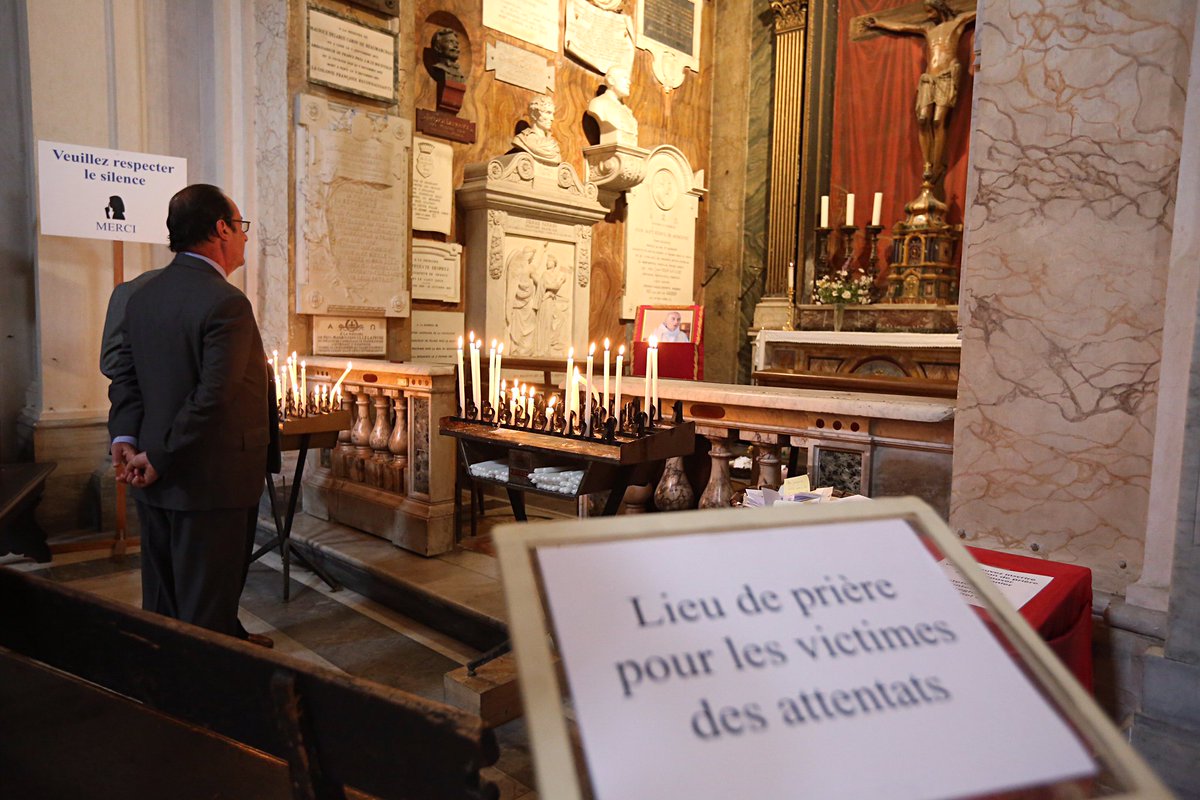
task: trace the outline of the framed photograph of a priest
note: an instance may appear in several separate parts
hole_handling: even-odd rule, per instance
[[[642,305],[637,308],[633,341],[634,356],[632,370],[633,375],[645,375],[646,353],[652,339],[656,344],[658,351],[658,369],[660,377],[696,380],[703,380],[703,305],[670,305],[656,306]]]

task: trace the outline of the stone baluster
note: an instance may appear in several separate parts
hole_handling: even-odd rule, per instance
[[[395,415],[395,419],[391,436],[388,441],[388,449],[392,457],[392,461],[388,466],[388,490],[402,494],[406,494],[405,473],[408,460],[408,449],[407,398],[401,393],[397,392],[393,400]]]
[[[365,462],[371,458],[370,438],[371,426],[370,403],[369,396],[363,391],[355,391],[356,417],[351,429],[351,442],[354,448],[349,477],[359,482],[365,482]]]
[[[684,470],[684,460],[681,456],[667,459],[662,476],[654,493],[654,504],[661,511],[673,511],[693,508],[695,504],[695,493]]]
[[[757,476],[755,482],[757,488],[767,487],[776,490],[780,487],[782,481],[780,451],[781,446],[779,436],[774,434],[751,432],[743,432],[743,439],[754,442],[754,456]]]
[[[337,438],[337,447],[332,456],[332,470],[335,478],[347,478],[349,474],[349,464],[353,454],[353,446],[351,440],[352,421],[350,426],[340,431]],[[352,411],[354,400],[347,387],[343,392],[340,402],[340,406],[343,411]]]
[[[378,488],[386,488],[386,466],[391,460],[388,444],[392,431],[391,420],[391,398],[380,388],[374,396],[375,420],[369,436],[369,445],[372,452],[371,457],[366,466],[367,482],[372,486]]]
[[[646,513],[649,503],[653,496],[654,487],[650,484],[631,485],[626,488],[624,499],[624,514],[637,514]]]
[[[712,462],[709,481],[702,494],[699,503],[700,509],[729,507],[732,503],[733,491],[730,469],[730,462],[732,455],[729,445],[730,432],[723,430],[711,430],[703,433],[711,442],[710,457]]]

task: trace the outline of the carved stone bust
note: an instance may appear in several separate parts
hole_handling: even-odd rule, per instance
[[[610,68],[605,77],[606,91],[596,97],[589,103],[587,111],[599,124],[601,144],[615,143],[637,146],[638,124],[632,110],[623,102],[629,97],[631,86],[631,75],[629,67],[622,64],[616,64]]]
[[[466,79],[458,62],[461,51],[457,33],[449,28],[444,28],[437,31],[433,36],[431,42],[431,47],[437,59],[433,67],[434,71],[440,71],[446,80],[455,81],[459,83],[465,83]]]
[[[527,152],[540,162],[557,166],[562,160],[560,145],[553,136],[551,129],[555,112],[554,100],[545,95],[540,95],[530,102],[528,110],[532,125],[514,136],[512,143],[516,149]]]

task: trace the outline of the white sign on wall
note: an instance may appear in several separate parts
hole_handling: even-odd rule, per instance
[[[380,100],[395,102],[397,78],[396,67],[396,36],[389,31],[376,29],[311,8],[308,15],[309,50],[309,81]]]
[[[39,206],[40,226],[42,235],[51,235],[164,244],[168,242],[166,219],[170,198],[187,185],[187,161],[182,158],[43,141],[38,141]]]
[[[482,17],[484,25],[553,52],[558,52],[560,17],[559,0],[483,0]]]
[[[954,590],[906,520],[881,519],[546,546],[535,551],[595,793],[600,800],[671,797],[710,798],[746,797],[903,798],[976,796],[1089,775],[1096,769],[1081,743]]]

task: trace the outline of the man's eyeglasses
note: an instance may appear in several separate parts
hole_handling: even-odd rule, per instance
[[[251,226],[251,221],[243,219],[232,219],[227,221],[231,226],[235,224],[240,225],[242,232],[247,234]]]

